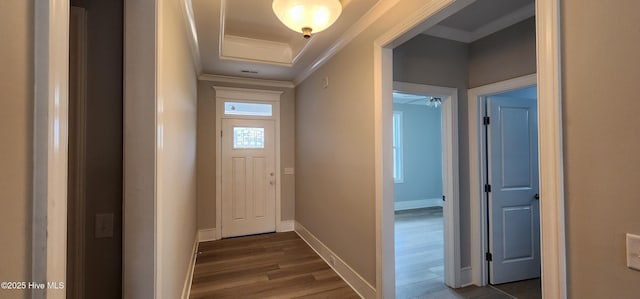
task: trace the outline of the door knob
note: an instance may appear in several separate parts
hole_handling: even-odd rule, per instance
[[[539,200],[540,198],[539,194],[537,192],[534,196],[534,199]]]

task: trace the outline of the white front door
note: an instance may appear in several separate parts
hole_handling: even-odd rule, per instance
[[[489,246],[491,255],[490,270],[490,283],[497,284],[539,277],[541,272],[540,261],[539,197],[538,155],[537,112],[535,99],[518,99],[498,97],[488,97],[487,102],[487,110],[490,117],[490,123],[487,130],[489,169],[488,178],[491,189],[489,193]]]
[[[274,120],[228,119],[222,119],[222,126],[223,131],[221,140],[222,152],[221,204],[222,208],[222,237],[229,237],[262,233],[275,231],[275,201],[276,193]]]

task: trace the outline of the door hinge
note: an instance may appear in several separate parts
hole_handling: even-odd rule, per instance
[[[446,201],[446,197],[444,194],[442,197],[443,202],[444,201]]]
[[[485,125],[489,125],[490,123],[490,117],[488,116],[484,116],[483,119],[483,124]]]
[[[223,132],[221,129],[220,134],[221,139],[223,136]]]
[[[486,252],[485,254],[485,258],[487,262],[488,261],[491,262],[492,260],[492,254],[490,252]]]
[[[485,184],[484,187],[484,192],[488,193],[491,192],[491,185],[489,184]]]

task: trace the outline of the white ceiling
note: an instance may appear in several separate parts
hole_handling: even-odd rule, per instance
[[[452,15],[435,26],[425,31],[424,34],[469,43],[484,37],[520,22],[535,15],[535,0],[478,0]]]
[[[282,24],[276,17],[271,8],[272,1],[266,0],[192,0],[193,9],[203,73],[229,76],[291,81],[331,47],[341,35],[371,9],[379,0],[342,0],[343,12],[334,25],[324,31],[314,35],[308,40],[304,39],[301,33],[293,32]],[[225,28],[222,35],[221,28]]]
[[[445,26],[466,31],[473,31],[481,27],[494,20],[498,19],[534,2],[534,0],[480,0],[471,4],[460,11],[452,15],[439,24]]]
[[[379,2],[383,4],[382,0],[340,0],[343,4],[343,13],[334,25],[322,32],[315,34],[308,40],[304,39],[301,33],[291,31],[278,20],[272,10],[270,0],[192,0],[193,14],[197,35],[197,40],[203,74],[288,81],[293,81],[299,74],[303,73],[323,55],[333,48],[342,35]],[[477,39],[526,19],[534,14],[534,0],[478,0],[424,33],[427,34],[467,42]]]

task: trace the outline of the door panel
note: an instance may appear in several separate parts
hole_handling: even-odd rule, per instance
[[[531,138],[529,128],[529,109],[526,107],[503,107],[499,109],[500,117],[500,134],[499,139],[501,148],[500,165],[502,167],[501,186],[502,190],[521,188],[532,188],[533,180],[531,176],[533,167],[531,159]]]
[[[232,158],[232,173],[230,174],[232,178],[232,183],[231,202],[233,213],[233,220],[245,219],[246,201],[247,194],[246,193],[246,171],[245,173],[246,165],[246,158],[242,157]]]
[[[221,192],[222,196],[222,237],[228,237],[255,234],[275,231],[275,155],[274,120],[222,119],[223,130],[221,142],[222,146],[222,188]]]
[[[262,157],[257,157],[259,158],[254,158],[254,162],[253,164],[254,168],[253,172],[254,176],[253,178],[254,182],[253,188],[254,187],[253,193],[254,199],[254,213],[255,217],[260,218],[266,216],[265,211],[265,201],[267,201],[267,193],[260,189],[267,187],[267,174],[266,159]]]
[[[538,164],[536,100],[498,97],[488,97],[487,102],[487,109],[491,122],[487,131],[489,179],[492,189],[489,196],[489,245],[492,257],[490,264],[490,283],[495,284],[540,277],[539,204],[535,196],[538,192]]]
[[[523,259],[530,259],[534,258],[534,253],[533,248],[534,243],[531,238],[533,235],[532,210],[530,205],[503,208],[503,230],[502,239],[507,241],[503,243],[504,251],[504,262],[515,261]]]

